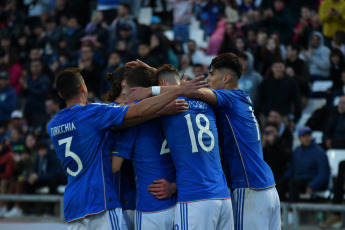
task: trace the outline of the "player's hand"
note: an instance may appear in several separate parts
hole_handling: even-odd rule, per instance
[[[144,99],[150,97],[152,95],[152,91],[151,87],[147,88],[141,87],[133,87],[135,88],[130,88],[131,92],[125,100],[124,103],[127,104],[131,103],[135,101]]]
[[[153,67],[152,67],[138,59],[135,61],[131,61],[126,63],[126,65],[132,66],[135,67],[140,66],[144,66],[153,70],[154,71],[158,70],[157,69]]]
[[[189,108],[189,104],[183,99],[179,99],[175,100],[170,103],[158,112],[161,115],[174,115],[174,114],[187,112],[188,108]]]
[[[187,74],[185,73],[184,72],[183,77],[180,82],[180,85],[183,86],[187,83]]]
[[[180,85],[182,91],[180,92],[184,93],[181,95],[188,97],[197,99],[201,97],[203,94],[202,92],[197,89],[203,88],[208,86],[207,81],[205,81],[203,80],[204,76],[200,76],[193,79],[194,80],[184,82],[184,84]],[[185,80],[185,75],[184,78]]]
[[[168,181],[164,179],[161,179],[153,181],[155,183],[148,186],[148,191],[158,199],[165,199],[170,197],[177,192],[176,183],[171,183]]]

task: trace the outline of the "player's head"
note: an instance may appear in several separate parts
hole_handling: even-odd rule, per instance
[[[180,83],[180,79],[178,71],[170,64],[166,64],[157,69],[156,74],[158,82],[158,85],[162,86],[173,85],[179,85]]]
[[[149,87],[153,86],[157,84],[157,80],[155,72],[151,69],[147,67],[143,66],[137,66],[139,67],[134,67],[131,72],[126,73],[125,78],[124,77],[126,86],[130,87]]]
[[[62,97],[65,101],[69,101],[78,96],[82,92],[86,94],[86,99],[87,97],[87,88],[85,84],[84,80],[80,72],[77,68],[67,68],[67,69],[60,71],[57,76],[56,81],[56,87],[59,93],[60,97]]]
[[[107,73],[105,77],[106,80],[110,82],[112,87],[111,90],[108,91],[105,97],[105,101],[109,103],[115,101],[121,94],[122,90],[124,86],[124,80],[125,74],[133,69],[133,67],[131,66],[126,65],[119,67],[112,73]]]
[[[211,89],[225,89],[236,88],[238,84],[238,80],[240,79],[242,72],[242,65],[239,59],[235,54],[231,53],[227,53],[216,56],[212,61],[210,65],[209,76],[208,74],[207,80]]]

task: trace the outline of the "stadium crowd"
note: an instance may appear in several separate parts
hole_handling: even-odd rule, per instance
[[[67,104],[58,96],[55,84],[56,74],[69,67],[78,67],[89,90],[88,102],[103,102],[111,85],[104,76],[130,61],[138,59],[155,68],[170,63],[178,70],[181,78],[185,72],[189,79],[208,74],[210,59],[220,54],[231,52],[239,57],[243,66],[243,73],[238,86],[253,100],[255,114],[259,121],[262,137],[264,159],[272,169],[281,201],[288,192],[290,202],[297,202],[299,193],[312,193],[328,188],[330,171],[325,151],[332,148],[345,149],[345,0],[273,0],[158,0],[154,1],[142,0],[42,0],[30,1],[8,0],[0,2],[0,168],[1,194],[34,194],[37,188],[48,186],[51,194],[57,193],[57,185],[67,183],[62,166],[58,161],[46,127],[51,118]],[[24,212],[33,212],[32,207],[25,207],[20,202],[10,203],[0,202],[0,215],[6,218],[22,216]],[[303,112],[311,98],[326,98],[327,104],[315,112],[303,128],[297,127]],[[311,83],[321,81],[332,80],[331,88],[322,93],[311,92]],[[340,175],[335,187],[337,203],[341,203],[344,190],[344,175]],[[324,133],[322,144],[317,145],[310,134],[316,129]],[[194,30],[202,31],[200,39],[192,39]],[[294,133],[302,144],[294,150]],[[138,12],[152,12],[144,24],[143,15]],[[52,212],[51,205],[44,212]],[[200,28],[193,26],[197,21]]]

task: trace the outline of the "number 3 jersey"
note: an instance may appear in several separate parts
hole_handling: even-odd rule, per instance
[[[216,94],[218,103],[216,106],[217,126],[218,124],[220,146],[221,146],[223,153],[226,172],[229,177],[231,189],[241,188],[262,189],[268,188],[275,185],[273,174],[270,168],[263,159],[262,147],[258,123],[254,115],[253,105],[248,95],[247,95],[241,90],[228,90],[218,89],[212,91]]]
[[[182,97],[189,105],[188,111],[184,113],[161,117],[161,121],[167,140],[168,145],[165,148],[169,147],[176,169],[177,199],[178,202],[187,202],[211,199],[223,199],[230,198],[230,192],[221,166],[218,143],[218,138],[215,115],[211,106],[203,102],[196,100]]]
[[[90,215],[97,214],[107,209],[122,207],[116,194],[111,165],[109,151],[102,151],[109,129],[114,126],[120,126],[129,106],[120,107],[104,104],[90,104],[86,106],[76,105],[62,110],[48,123],[48,131],[57,154],[62,163],[68,179],[68,183],[64,195],[64,210],[66,222],[70,222]]]

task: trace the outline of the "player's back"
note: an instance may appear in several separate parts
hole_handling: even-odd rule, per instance
[[[123,131],[132,133],[120,135],[115,150],[116,154],[112,154],[129,159],[131,159],[134,167],[137,192],[136,209],[140,212],[156,212],[166,210],[176,205],[176,196],[173,196],[167,199],[161,200],[156,199],[148,190],[148,185],[152,185],[154,180],[163,179],[163,178],[171,182],[175,182],[175,168],[169,153],[165,154],[161,154],[161,149],[164,139],[164,135],[161,128],[156,120],[150,120],[139,125]],[[122,138],[131,136],[125,140]]]
[[[109,158],[109,152],[103,152],[103,147],[109,128],[120,125],[127,110],[127,107],[116,107],[103,104],[91,104],[86,106],[76,105],[60,111],[48,124],[48,131],[57,154],[62,163],[68,177],[68,182],[64,196],[64,208],[66,221],[72,221],[92,214],[96,214],[106,209],[121,207],[114,188],[114,184],[112,176],[111,165]]]
[[[262,146],[258,123],[254,115],[253,105],[248,95],[247,95],[241,90],[213,90],[217,96],[218,103],[216,112],[219,135],[220,145],[223,151],[225,168],[230,180],[231,189],[240,188],[264,189],[275,185],[273,174],[270,168],[263,159]]]
[[[216,199],[229,198],[230,194],[222,168],[220,158],[218,144],[218,136],[215,117],[213,110],[209,104],[196,100],[183,97],[189,105],[188,111],[185,113],[162,117],[161,122],[167,139],[168,145],[164,146],[162,150],[167,152],[169,147],[176,169],[176,180],[178,191],[178,202],[184,202],[211,199]]]

